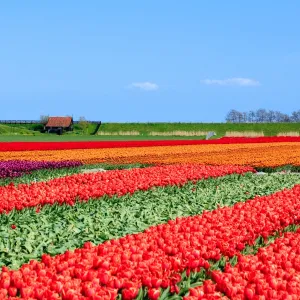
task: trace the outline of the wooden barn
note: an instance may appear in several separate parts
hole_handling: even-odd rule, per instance
[[[48,132],[48,133],[53,132],[55,132],[62,135],[63,131],[72,131],[73,129],[73,118],[71,117],[49,117],[48,120],[47,124],[44,126],[44,130]]]

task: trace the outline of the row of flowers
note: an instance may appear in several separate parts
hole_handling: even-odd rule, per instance
[[[274,300],[279,299],[299,299],[300,295],[300,235],[299,229],[296,233],[286,232],[283,237],[276,239],[274,243],[266,247],[258,249],[257,255],[244,255],[238,254],[238,262],[233,268],[230,264],[226,264],[224,272],[218,271],[213,271],[211,275],[213,280],[208,280],[204,282],[203,286],[191,289],[188,297],[183,298],[186,300],[206,299],[213,296],[217,296],[221,297],[222,293],[232,299],[270,299]]]
[[[258,236],[267,237],[275,231],[280,230],[289,225],[298,223],[300,219],[300,184],[291,189],[278,192],[269,196],[257,197],[244,203],[239,203],[231,207],[225,207],[193,217],[179,218],[160,225],[151,227],[142,233],[130,235],[95,246],[88,242],[81,248],[53,257],[42,255],[42,262],[32,261],[28,264],[23,265],[19,270],[13,271],[3,268],[0,294],[14,296],[20,293],[23,298],[44,299],[86,299],[82,296],[92,299],[115,299],[120,292],[123,299],[135,299],[141,287],[148,288],[148,299],[158,299],[160,292],[159,288],[165,288],[170,287],[171,292],[179,292],[177,284],[181,279],[181,274],[184,270],[188,273],[210,268],[209,260],[218,261],[222,255],[232,257],[244,249],[246,244],[254,244]],[[250,269],[248,275],[258,267],[254,264]],[[214,284],[205,284],[208,289]],[[218,280],[215,274],[214,279]]]
[[[131,195],[104,197],[99,201],[77,202],[74,206],[54,204],[38,208],[33,208],[0,215],[0,236],[9,236],[13,240],[6,252],[4,245],[0,243],[1,258],[0,263],[0,268],[4,265],[16,269],[31,259],[40,259],[43,254],[58,255],[68,250],[82,247],[85,242],[90,241],[96,245],[113,238],[119,238],[129,234],[142,232],[149,227],[164,223],[171,219],[178,217],[197,215],[201,214],[204,210],[211,210],[216,209],[220,206],[231,206],[239,202],[243,202],[253,198],[257,195],[270,195],[285,188],[291,188],[296,184],[300,184],[300,176],[289,174],[283,175],[279,174],[268,176],[258,176],[253,173],[248,173],[243,176],[235,174],[194,182],[189,182],[180,187],[172,186],[156,187],[146,191],[140,191]]]
[[[151,164],[157,164],[192,163],[214,165],[234,164],[237,165],[249,165],[257,167],[272,167],[286,165],[296,165],[300,166],[300,142],[288,143],[281,143],[257,143],[210,145],[196,145],[153,147],[114,148],[100,149],[81,149],[59,150],[35,151],[4,151],[0,152],[0,161],[13,160],[32,160],[37,161],[46,160],[50,161],[75,160],[79,160],[85,164],[107,163],[116,164],[138,163]]]
[[[102,160],[112,163],[132,163],[136,161],[147,164],[170,164],[187,162],[200,164],[215,165],[225,164],[246,165],[250,165],[256,167],[275,167],[289,165],[300,166],[300,143],[264,143],[258,144],[241,144],[219,145],[206,145],[192,146],[170,147],[163,149],[159,147],[152,149],[141,148],[131,152],[123,152],[120,150],[115,156],[111,154],[103,157]],[[88,163],[97,162],[97,158],[90,152],[90,156],[87,160],[83,160],[84,163]]]
[[[205,166],[188,164],[186,165],[180,165],[160,166],[144,168],[138,168],[127,170],[116,170],[103,172],[84,174],[79,174],[58,178],[44,182],[33,183],[29,184],[20,184],[16,187],[13,183],[6,186],[0,187],[0,213],[8,212],[14,209],[20,210],[26,207],[30,207],[56,203],[66,203],[72,205],[78,200],[86,201],[92,198],[99,198],[105,195],[123,195],[140,190],[145,190],[156,186],[181,185],[191,180],[196,180],[236,173],[255,172],[253,168],[249,167],[235,166]]]
[[[8,161],[0,161],[0,178],[5,178],[9,177],[11,178],[15,177],[19,177],[25,174],[31,173],[33,171],[43,169],[69,168],[81,166],[83,164],[79,161],[74,160],[64,161],[36,161],[16,160],[12,160]]]
[[[138,147],[168,146],[181,145],[188,145],[211,144],[224,144],[247,143],[262,143],[285,142],[300,142],[300,137],[258,137],[254,138],[232,137],[224,137],[219,139],[213,140],[159,140],[145,141],[102,141],[68,142],[9,142],[11,143],[4,142],[0,143],[0,151],[17,151],[40,150],[55,150],[78,149],[86,149],[109,148]]]

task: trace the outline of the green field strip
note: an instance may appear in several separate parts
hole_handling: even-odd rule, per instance
[[[14,211],[7,215],[3,213],[0,217],[0,266],[5,265],[15,268],[32,259],[39,259],[44,252],[54,255],[82,246],[88,240],[95,244],[99,244],[109,239],[121,237],[125,235],[140,232],[151,226],[166,222],[177,217],[188,216],[200,214],[205,210],[211,210],[224,206],[228,206],[257,196],[268,195],[285,188],[290,188],[300,183],[300,176],[291,174],[290,175],[272,174],[261,176],[250,173],[243,175],[236,174],[212,179],[202,180],[194,184],[190,182],[181,187],[172,186],[153,188],[147,191],[140,191],[133,194],[120,197],[115,196],[111,197],[105,196],[96,201],[78,202],[73,206],[65,205],[46,205],[36,214],[36,208],[25,209],[21,211]],[[16,229],[10,228],[14,223]]]
[[[158,132],[187,131],[185,132],[194,131],[214,131],[218,135],[213,138],[224,136],[226,132],[233,131],[243,132],[248,131],[263,132],[265,136],[275,136],[281,132],[299,131],[299,123],[102,123],[100,127],[99,131],[106,132],[138,131],[142,135],[148,135],[152,132]]]
[[[138,135],[139,136],[130,135],[80,135],[65,133],[62,135],[57,135],[53,133],[47,134],[49,133],[39,133],[36,135],[26,135],[26,141],[35,142],[44,142],[49,141],[55,142],[78,141],[130,141],[135,140],[133,141],[147,140],[145,141],[152,140],[201,140],[205,139],[205,136],[164,136]],[[25,135],[0,135],[0,142],[24,142]]]
[[[162,132],[160,133],[179,131],[187,132],[196,131],[214,131],[217,135],[212,138],[219,138],[223,136],[228,132],[245,132],[249,131],[256,132],[263,132],[265,136],[275,136],[280,133],[293,132],[299,132],[299,123],[179,123],[102,123],[98,131],[103,133],[120,132],[138,132],[139,136],[131,135],[124,136],[120,135],[103,136],[99,135],[89,135],[94,131],[96,124],[89,124],[88,134],[82,134],[82,130],[75,124],[73,132],[65,133],[61,136],[54,134],[43,133],[38,132],[44,127],[40,124],[0,124],[0,141],[23,141],[26,136],[26,141],[64,141],[111,140],[136,140],[151,139],[155,140],[168,139],[203,139],[203,136],[194,137],[184,136],[152,136],[151,132]]]

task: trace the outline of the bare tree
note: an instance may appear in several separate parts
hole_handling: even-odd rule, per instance
[[[296,111],[293,111],[291,117],[291,122],[300,122],[300,110]]]
[[[282,113],[278,111],[275,111],[275,122],[277,123],[281,122],[282,118]]]
[[[257,122],[261,123],[266,122],[267,118],[267,111],[264,109],[258,109],[256,112],[256,116]]]
[[[288,123],[291,122],[290,116],[286,114],[283,114],[283,117],[282,122]]]
[[[255,111],[251,111],[253,110],[249,111],[247,118],[247,121],[250,123],[254,123],[256,120],[256,115]]]
[[[226,122],[231,123],[237,123],[239,120],[239,112],[237,110],[233,110],[233,109],[229,111],[226,117]]]
[[[273,110],[269,110],[267,113],[267,122],[273,123],[274,121],[275,123],[276,116],[274,111]]]
[[[243,113],[241,112],[237,112],[238,123],[242,123],[243,121]]]
[[[242,121],[243,123],[247,123],[248,121],[248,113],[247,112],[243,112],[242,114],[243,116]]]
[[[269,123],[277,122],[275,123],[284,122],[286,123],[291,122],[300,122],[300,110],[292,112],[291,116],[290,116],[279,111],[275,111],[271,110],[267,111],[266,109],[258,109],[257,111],[241,112],[240,112],[234,109],[230,110],[226,117],[226,121],[232,123],[244,123],[248,122],[251,123],[256,122],[260,123],[271,122]]]
[[[290,119],[288,115],[280,112],[279,111],[275,111],[275,119],[277,123],[290,122]]]
[[[40,115],[40,123],[44,125],[47,124],[49,117],[50,116],[44,115]]]

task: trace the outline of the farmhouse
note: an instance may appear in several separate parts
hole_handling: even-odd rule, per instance
[[[48,120],[47,124],[44,126],[44,130],[50,133],[51,132],[57,132],[58,134],[62,134],[64,130],[65,131],[72,131],[73,129],[73,118],[71,117],[49,117]]]

